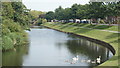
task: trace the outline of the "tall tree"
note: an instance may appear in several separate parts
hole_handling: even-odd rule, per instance
[[[45,13],[41,11],[32,10],[28,13],[32,16],[32,20],[33,20],[37,19],[40,15],[46,14]]]
[[[77,16],[77,12],[79,8],[79,5],[75,4],[73,4],[71,8],[71,18],[74,19],[79,18]]]
[[[60,5],[59,8],[55,9],[55,18],[59,20],[62,20],[64,15],[64,10]]]
[[[54,18],[55,20],[55,15],[53,11],[50,11],[46,13],[45,18],[49,21],[53,20]]]

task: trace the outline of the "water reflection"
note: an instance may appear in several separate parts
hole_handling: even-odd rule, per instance
[[[29,33],[30,43],[28,46],[23,46],[17,47],[16,52],[14,51],[7,52],[3,53],[3,65],[6,66],[96,66],[96,64],[86,62],[82,62],[80,61],[87,60],[97,60],[95,59],[99,56],[102,56],[102,62],[103,62],[112,57],[112,53],[106,48],[100,45],[93,42],[91,42],[85,39],[77,37],[77,36],[69,34],[67,34],[50,29],[45,28],[41,27],[32,28],[30,32],[27,33]],[[79,59],[77,63],[75,64],[71,64],[72,58],[76,56],[77,54],[79,57]],[[66,62],[64,61],[68,60],[71,62]]]
[[[104,62],[107,58],[105,51],[109,50],[108,49],[101,46],[92,42],[88,41],[84,39],[80,39],[80,40],[75,41],[77,40],[68,40],[66,44],[67,44],[67,47],[71,53],[76,54],[82,54],[86,56],[88,56],[89,59],[95,60],[98,56],[102,56],[103,58],[102,59]]]
[[[17,48],[16,46],[16,51],[14,51],[4,52],[2,55],[2,65],[5,66],[22,66],[24,58],[29,54],[28,50],[29,52],[29,46],[18,46]]]
[[[79,58],[82,60],[93,60],[91,61],[97,60],[95,59],[99,56],[103,56],[102,57],[101,61],[103,62],[107,60],[112,57],[112,55],[111,51],[108,51],[110,50],[100,45],[93,42],[91,42],[85,39],[77,37],[77,36],[72,35],[68,35],[69,38],[73,38],[68,40],[64,43],[62,43],[64,44],[58,43],[57,46],[60,48],[62,48],[63,44],[67,45],[66,46],[69,51],[69,52],[73,54],[73,56],[78,55],[82,56]],[[93,64],[89,63],[89,66],[97,65],[98,64]]]

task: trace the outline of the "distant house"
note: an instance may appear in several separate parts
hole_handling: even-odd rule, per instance
[[[70,22],[80,23],[80,19],[69,19],[69,23]]]
[[[58,22],[58,20],[54,19],[55,20],[51,20],[51,22]]]
[[[81,23],[89,23],[90,21],[91,20],[84,19],[79,22]]]
[[[54,20],[51,20],[51,22],[54,22]]]
[[[59,22],[65,23],[67,21],[65,20],[59,20]]]
[[[77,23],[80,23],[80,19],[75,19],[76,24]]]
[[[69,22],[74,22],[74,20],[73,19],[69,19]]]

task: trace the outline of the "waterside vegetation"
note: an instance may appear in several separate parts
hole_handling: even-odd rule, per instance
[[[20,45],[24,45],[28,43],[27,40],[27,33],[23,30],[29,29],[29,23],[31,19],[31,17],[29,13],[28,15],[29,9],[26,8],[25,5],[22,4],[22,2],[2,2],[1,5],[2,3],[1,15],[2,13],[1,17],[2,19],[2,23],[0,24],[2,28],[2,36],[0,37],[2,40],[2,44],[0,45],[3,52],[4,51],[15,49],[16,46]]]

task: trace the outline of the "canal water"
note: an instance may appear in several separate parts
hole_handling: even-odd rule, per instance
[[[4,52],[2,56],[2,62],[3,66],[95,66],[98,64],[94,63],[94,62],[98,56],[101,56],[101,62],[104,62],[113,56],[112,52],[108,49],[107,48],[95,43],[96,42],[92,42],[80,37],[70,34],[68,34],[51,29],[46,28],[42,27],[36,28],[31,28],[31,31],[27,31],[29,35],[29,45],[24,46],[20,46],[16,47],[16,51],[14,51]],[[78,60],[74,63],[72,58],[76,57],[77,56],[78,56]]]

